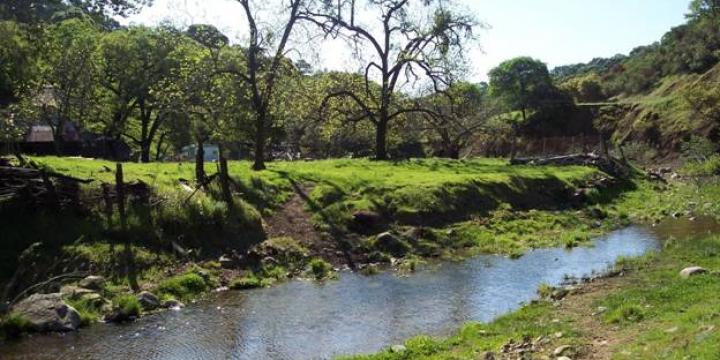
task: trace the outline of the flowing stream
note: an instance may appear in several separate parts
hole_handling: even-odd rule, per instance
[[[560,248],[534,250],[515,260],[499,256],[480,256],[460,263],[443,263],[404,277],[389,272],[369,277],[345,271],[339,275],[339,279],[322,284],[297,279],[271,288],[239,292],[224,292],[179,311],[170,311],[142,318],[133,323],[122,325],[100,324],[70,334],[37,335],[0,347],[0,358],[7,359],[228,359],[323,359],[343,355],[373,352],[419,334],[449,335],[466,321],[490,321],[500,315],[514,310],[534,298],[539,284],[560,285],[567,277],[582,278],[606,271],[620,256],[637,256],[660,247],[663,238],[692,236],[710,230],[720,230],[714,221],[670,221],[654,228],[636,226],[616,231],[595,240],[593,246],[568,250]]]

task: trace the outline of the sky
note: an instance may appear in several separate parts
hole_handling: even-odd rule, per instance
[[[588,61],[596,57],[610,57],[619,53],[626,54],[635,47],[650,44],[659,40],[671,27],[683,24],[690,0],[457,0],[478,19],[488,25],[488,29],[476,31],[480,45],[468,50],[467,55],[471,62],[471,81],[486,81],[488,71],[503,61],[518,56],[529,56],[542,60],[550,67]],[[180,27],[195,23],[213,24],[233,39],[242,39],[246,34],[240,7],[235,0],[154,0],[154,5],[120,22],[127,24],[139,24],[154,25],[167,20]],[[360,66],[349,57],[343,44],[339,42],[329,42],[314,48],[313,56],[304,56],[318,69],[354,71]]]

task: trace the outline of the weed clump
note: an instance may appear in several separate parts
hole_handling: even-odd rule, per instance
[[[638,305],[634,304],[623,304],[606,315],[605,320],[610,323],[616,324],[635,323],[640,321],[644,319],[645,313],[643,308]]]
[[[138,299],[134,295],[130,294],[123,294],[119,295],[113,299],[113,305],[115,313],[114,316],[119,319],[127,319],[137,317],[141,314],[142,307]]]
[[[333,268],[331,264],[319,258],[315,258],[310,261],[309,266],[311,272],[316,280],[321,280],[329,278],[333,275]]]
[[[251,289],[261,287],[261,279],[254,274],[252,274],[245,276],[236,278],[232,280],[229,286],[232,289],[238,290]]]

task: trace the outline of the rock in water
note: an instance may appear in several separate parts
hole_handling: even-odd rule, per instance
[[[83,288],[99,291],[103,289],[105,284],[105,278],[101,276],[92,276],[88,276],[80,281],[77,285]]]
[[[77,329],[81,322],[79,313],[73,308],[64,302],[60,293],[53,293],[51,294],[34,294],[19,303],[13,307],[13,311],[19,314],[29,322],[33,330],[43,332],[62,332],[73,331]]]
[[[185,306],[182,302],[172,299],[166,301],[162,303],[162,307],[169,309],[176,309],[178,310],[185,307]]]
[[[144,291],[138,294],[137,298],[144,310],[153,310],[158,308],[161,304],[157,296],[152,293],[147,291]]]
[[[707,270],[701,267],[695,266],[691,267],[690,267],[683,269],[680,273],[680,275],[684,278],[688,278],[693,276],[702,274],[707,273]]]

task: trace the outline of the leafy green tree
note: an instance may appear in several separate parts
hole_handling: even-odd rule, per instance
[[[110,136],[116,138],[124,136],[132,140],[140,148],[140,161],[150,162],[151,148],[162,126],[170,117],[174,102],[163,102],[164,87],[172,84],[175,71],[179,65],[178,60],[182,56],[173,56],[182,37],[174,30],[165,28],[132,27],[112,32],[103,37],[101,46],[102,66],[100,83],[109,93],[112,115],[106,123],[106,133]]]
[[[568,92],[579,102],[596,102],[605,100],[607,98],[602,87],[602,79],[595,73],[589,73],[585,75],[573,77],[567,80],[559,85],[560,89]]]
[[[362,109],[362,113],[347,119],[353,122],[370,121],[375,128],[375,157],[381,160],[388,159],[387,144],[388,129],[390,123],[408,113],[424,111],[412,103],[403,101],[400,89],[405,81],[419,80],[421,75],[438,90],[448,85],[449,64],[460,62],[466,41],[472,39],[472,29],[479,24],[469,15],[451,11],[450,1],[428,0],[418,2],[407,0],[378,0],[368,2],[368,7],[379,20],[379,24],[368,24],[360,21],[358,1],[325,2],[325,8],[308,12],[304,19],[318,25],[327,36],[347,39],[360,50],[370,49],[365,53],[372,56],[364,68],[364,90],[360,92],[349,89],[342,89],[328,94],[326,101],[335,98],[346,98],[354,102]],[[373,86],[378,80],[380,86]]]
[[[720,18],[720,0],[692,0],[689,6],[689,14],[686,16],[691,19],[696,19],[700,18],[705,17],[716,19]]]
[[[430,131],[430,141],[438,145],[440,149],[438,155],[455,159],[460,158],[461,154],[476,138],[478,133],[484,130],[489,120],[498,113],[498,109],[493,100],[489,98],[487,84],[473,84],[465,82],[460,82],[451,85],[448,90],[442,93],[435,94],[427,99],[428,107],[434,111],[422,114]]]
[[[96,50],[100,32],[92,23],[78,19],[71,19],[52,25],[45,29],[42,39],[44,45],[40,58],[39,80],[34,88],[23,95],[28,98],[24,103],[28,106],[37,108],[37,116],[52,128],[57,152],[62,152],[64,141],[64,131],[71,121],[79,125],[93,118],[96,107],[97,65]]]
[[[266,151],[267,143],[275,121],[274,109],[276,86],[279,77],[287,71],[283,70],[292,66],[285,57],[291,34],[301,18],[301,10],[312,0],[295,0],[279,1],[273,4],[282,3],[286,17],[280,25],[276,26],[269,21],[257,18],[259,14],[256,10],[259,1],[245,0],[237,0],[243,8],[243,15],[248,27],[249,36],[247,42],[243,46],[245,53],[245,66],[231,69],[233,73],[241,79],[251,95],[249,105],[253,117],[254,161],[252,167],[255,171],[265,169]]]
[[[547,91],[553,87],[551,78],[546,65],[542,62],[528,57],[519,57],[504,62],[489,72],[491,95],[502,100],[510,110],[516,111],[520,111],[523,123],[527,121],[529,111],[538,108],[542,102]]]
[[[152,0],[45,0],[41,1],[25,0],[3,0],[0,4],[0,20],[12,20],[22,23],[32,24],[61,21],[69,18],[90,17],[95,21],[113,28],[117,27],[117,23],[111,16],[124,16],[139,11],[143,6],[151,4]]]
[[[23,91],[28,87],[31,80],[37,69],[34,57],[34,45],[31,41],[27,32],[20,24],[10,21],[0,21],[0,106],[5,103],[10,102],[18,98]]]

